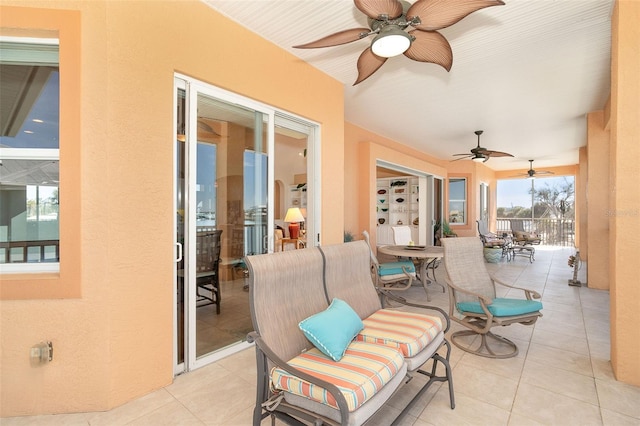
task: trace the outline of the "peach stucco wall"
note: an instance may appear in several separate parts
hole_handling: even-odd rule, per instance
[[[61,176],[76,176],[76,185],[63,181],[61,194],[72,193],[71,200],[60,208],[64,218],[75,218],[77,225],[61,229],[62,244],[76,240],[76,252],[63,251],[61,269],[74,264],[82,271],[74,277],[67,275],[62,285],[79,289],[72,299],[63,292],[45,298],[47,284],[23,276],[22,289],[4,275],[2,282],[3,291],[13,284],[12,300],[1,301],[1,416],[98,410],[108,409],[170,383],[173,376],[173,143],[173,78],[176,71],[322,123],[322,243],[342,241],[344,170],[344,136],[343,85],[197,1],[72,1],[2,0],[1,27],[43,27],[58,13],[76,15],[79,66],[72,90],[79,94],[78,148],[62,150]],[[33,367],[29,364],[29,347],[42,340],[54,341],[54,361],[45,366]],[[29,8],[43,6],[57,11]],[[71,124],[67,121],[61,122],[64,129]]]
[[[610,287],[611,308],[610,312],[611,334],[611,361],[616,378],[624,382],[640,386],[640,328],[636,325],[640,298],[640,287],[639,283],[640,267],[637,257],[640,252],[640,195],[640,145],[638,141],[640,137],[640,80],[638,73],[640,66],[640,1],[619,0],[616,4],[612,18],[612,80],[611,103],[610,186],[609,190],[610,274]]]
[[[610,213],[608,209],[609,189],[609,132],[604,127],[604,111],[597,111],[589,114],[587,118],[587,155],[588,159],[587,166],[588,173],[587,182],[587,222],[589,226],[587,238],[587,245],[590,250],[587,265],[587,283],[590,288],[609,289],[609,219]]]

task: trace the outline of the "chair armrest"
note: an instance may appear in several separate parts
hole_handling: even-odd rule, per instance
[[[383,295],[394,301],[406,306],[419,308],[421,309],[437,311],[445,320],[445,329],[442,331],[445,333],[449,330],[450,326],[450,319],[448,314],[442,309],[436,306],[417,304],[410,302],[403,298],[393,294],[391,289],[377,288],[378,293]]]
[[[380,287],[376,284],[384,284],[380,279],[379,270],[379,266],[375,264],[372,264],[372,269],[374,269],[376,289],[386,289],[392,291],[403,291],[411,288],[413,280],[413,275],[407,270],[405,266],[401,267],[403,272],[406,276],[408,280],[406,284],[400,287],[386,288],[388,287]]]
[[[482,295],[459,287],[451,283],[447,276],[445,280],[448,286],[455,290],[455,291],[477,297],[482,309],[489,319],[493,317],[493,314],[488,310],[487,306],[491,304],[493,300],[487,297]],[[453,305],[451,305],[450,308],[453,309]]]
[[[326,389],[335,399],[341,414],[341,424],[348,424],[348,417],[349,413],[348,406],[346,399],[337,386],[333,384],[308,374],[290,365],[285,361],[276,355],[270,347],[266,344],[258,333],[254,331],[247,334],[247,342],[256,344],[256,350],[265,356],[274,366],[279,368],[308,382]],[[264,368],[269,368],[266,364]],[[262,371],[257,373],[262,375]],[[268,372],[264,372],[268,375]]]
[[[541,295],[537,292],[536,291],[524,288],[511,285],[504,282],[496,278],[495,276],[491,275],[491,278],[494,282],[495,283],[511,289],[523,290],[521,291],[525,292],[525,294],[527,299],[529,300],[536,299],[540,299]]]

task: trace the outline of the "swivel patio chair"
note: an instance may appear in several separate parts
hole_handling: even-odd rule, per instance
[[[447,274],[446,282],[449,288],[449,318],[469,329],[453,332],[450,339],[457,347],[467,352],[490,358],[508,358],[518,355],[517,345],[506,338],[493,333],[491,329],[497,326],[507,326],[513,324],[533,325],[541,315],[542,303],[534,299],[539,299],[541,295],[534,291],[506,284],[489,274],[484,260],[481,240],[474,237],[443,239],[444,253],[444,262]],[[522,290],[524,298],[496,298],[496,284],[506,287],[512,291]]]

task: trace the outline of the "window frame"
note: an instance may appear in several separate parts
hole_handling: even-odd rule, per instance
[[[468,218],[468,214],[469,210],[468,203],[469,198],[468,195],[469,185],[469,181],[468,177],[462,176],[454,176],[448,178],[448,193],[449,197],[448,202],[448,208],[447,215],[450,226],[467,226],[469,222]],[[452,202],[463,203],[463,222],[452,222],[451,219],[451,211],[452,213],[451,204]],[[451,184],[455,181],[464,181],[464,199],[455,199],[451,198]]]
[[[28,272],[0,272],[0,300],[54,299],[77,298],[81,296],[81,261],[82,257],[81,242],[81,149],[80,145],[81,113],[81,95],[80,97],[82,50],[81,16],[79,11],[8,6],[0,6],[0,12],[3,18],[0,35],[25,38],[57,38],[59,42],[59,84],[60,102],[59,157],[60,179],[59,186],[60,220],[59,224],[60,246],[60,257],[59,270],[55,272],[38,271],[30,267]]]

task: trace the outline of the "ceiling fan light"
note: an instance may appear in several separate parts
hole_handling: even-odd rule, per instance
[[[483,162],[486,160],[486,156],[481,154],[477,154],[472,157],[472,161],[477,162]]]
[[[372,41],[371,48],[374,54],[380,57],[388,58],[402,54],[410,47],[412,40],[411,36],[396,25],[388,25],[381,29],[379,33]]]

